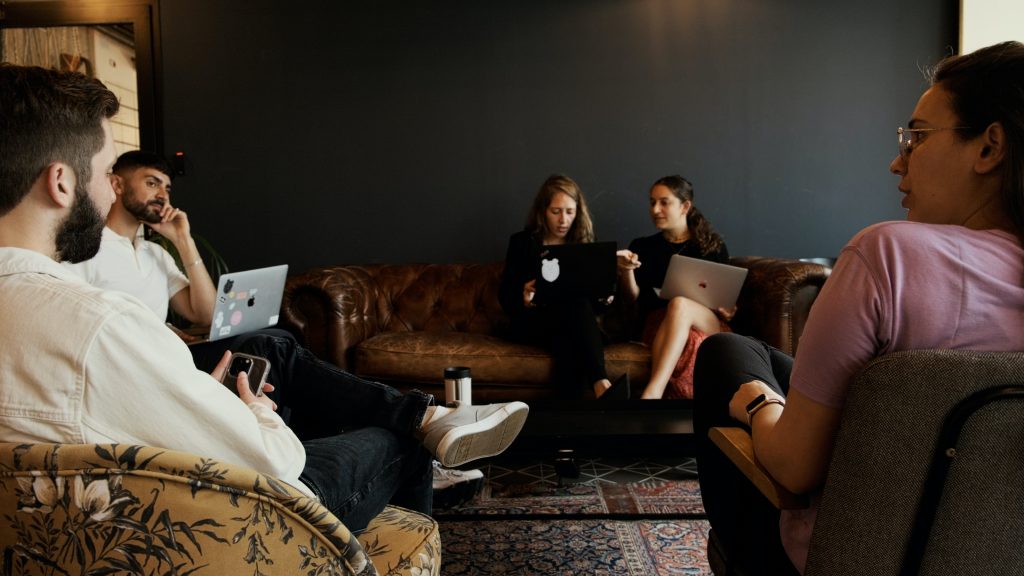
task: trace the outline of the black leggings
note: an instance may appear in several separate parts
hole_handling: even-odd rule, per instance
[[[798,574],[782,548],[779,532],[779,512],[708,439],[708,430],[713,427],[742,425],[729,416],[729,402],[739,386],[752,380],[763,381],[784,396],[788,390],[793,358],[761,341],[730,333],[720,333],[706,339],[698,350],[694,373],[694,428],[701,495],[710,524],[731,565],[742,569],[744,574],[766,574],[775,575]]]
[[[547,349],[554,357],[554,379],[560,393],[566,396],[577,395],[580,388],[590,390],[594,382],[607,378],[605,364],[603,339],[593,304],[587,298],[572,298],[528,310],[516,320],[514,327],[518,339]]]

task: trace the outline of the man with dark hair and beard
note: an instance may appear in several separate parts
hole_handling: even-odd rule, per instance
[[[129,293],[140,299],[163,320],[167,317],[168,306],[182,317],[195,324],[207,325],[211,324],[216,294],[216,289],[202,260],[192,236],[187,214],[171,204],[171,171],[166,160],[154,153],[143,151],[130,151],[121,155],[114,164],[111,180],[116,199],[108,215],[100,250],[95,258],[75,265],[74,269],[92,285]],[[158,244],[146,241],[143,234],[146,226],[172,242],[180,256],[184,272],[179,270],[172,256]],[[210,368],[219,360],[221,353],[211,363]]]
[[[271,375],[295,396],[288,399],[304,440],[277,415],[270,382],[254,393],[243,370],[233,392],[219,382],[231,358],[226,353],[210,374],[197,369],[186,345],[134,295],[93,287],[59,261],[77,262],[94,257],[100,246],[103,224],[116,198],[110,179],[115,157],[110,118],[119,110],[116,98],[102,83],[83,75],[0,63],[0,313],[0,442],[113,443],[146,445],[199,454],[209,459],[243,466],[281,480],[324,505],[353,532],[360,532],[389,503],[431,513],[431,456],[450,468],[504,451],[521,431],[529,409],[521,402],[480,406],[437,407],[432,396],[414,390],[405,394],[382,384],[362,380],[318,360],[302,348],[278,346],[278,339],[266,339],[266,355],[278,354],[281,358]],[[161,221],[175,222],[164,204]]]
[[[112,186],[117,197],[109,213],[99,253],[92,259],[70,266],[95,287],[127,293],[138,298],[163,321],[167,319],[168,305],[181,316],[198,325],[210,325],[216,297],[216,289],[197,250],[186,213],[171,204],[171,170],[166,160],[158,154],[146,151],[130,151],[121,155],[113,165]],[[191,343],[197,339],[173,328],[188,345],[195,365],[200,370],[213,371],[227,351],[246,353],[271,359],[271,379],[276,388],[267,395],[279,406],[278,412],[303,440],[317,436],[319,432],[306,428],[326,417],[302,409],[303,400],[297,396],[301,390],[315,390],[315,383],[302,382],[300,391],[290,384],[294,379],[277,371],[289,365],[301,371],[316,361],[313,354],[301,348],[293,336],[284,330],[272,328],[255,331],[236,337],[209,342]],[[432,468],[433,503],[440,507],[449,507],[473,496],[482,488],[483,474],[479,469],[459,470],[444,467],[434,460]],[[147,227],[171,241],[179,252],[184,271],[180,271],[172,256],[161,246],[146,240],[143,233]],[[328,395],[318,394],[320,406],[329,406]],[[337,378],[325,378],[323,384],[335,389]],[[358,379],[346,374],[343,378],[354,381]]]
[[[34,89],[39,76],[19,74],[17,67],[2,64],[4,81],[0,88],[0,149],[5,157],[0,162],[0,248],[4,249],[2,267],[8,270],[19,257],[37,261],[38,255],[22,253],[26,250],[46,255],[50,260],[41,262],[47,268],[56,260],[78,262],[91,258],[98,251],[105,217],[114,198],[108,178],[115,155],[109,120],[120,108],[116,98],[99,83],[77,82],[64,78],[52,78],[54,83],[14,110],[12,103]],[[70,102],[77,89],[87,92],[91,98],[82,97],[80,102]],[[25,141],[30,133],[33,146],[26,146]],[[71,138],[69,131],[77,132]]]
[[[248,466],[302,486],[298,479],[306,457],[301,443],[273,411],[273,403],[264,396],[246,395],[241,402],[208,374],[196,369],[185,345],[134,297],[93,287],[58,262],[80,262],[93,257],[99,249],[106,218],[116,197],[109,178],[116,158],[110,120],[119,109],[117,98],[100,82],[82,75],[0,63],[0,148],[5,156],[0,165],[0,380],[4,386],[0,406],[0,441],[80,443],[112,442],[142,444],[193,452]]]

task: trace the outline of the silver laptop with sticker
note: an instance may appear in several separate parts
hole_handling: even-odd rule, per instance
[[[680,255],[673,255],[668,267],[663,284],[658,295],[665,300],[678,296],[683,296],[700,303],[712,310],[720,308],[730,309],[735,305],[748,271],[744,268]]]
[[[214,341],[235,336],[256,330],[277,325],[288,268],[287,264],[270,267],[222,274],[218,282],[213,318],[208,337],[205,341]]]

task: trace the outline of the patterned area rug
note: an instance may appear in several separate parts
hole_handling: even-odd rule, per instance
[[[705,553],[708,524],[703,520],[565,520],[550,518],[543,520],[521,520],[517,519],[440,522],[443,551],[442,575],[449,576],[493,574],[522,575],[623,575],[640,576],[685,575],[712,576]]]
[[[579,460],[571,477],[548,462],[503,459],[491,462],[482,469],[487,480],[477,497],[459,506],[434,511],[442,536],[442,573],[446,576],[493,574],[520,575],[712,575],[706,559],[706,540],[708,531],[693,462],[604,458]]]
[[[614,519],[648,518],[658,516],[698,519],[704,514],[697,480],[691,462],[657,462],[646,460],[628,460],[590,459],[581,461],[577,468],[578,478],[565,478],[549,463],[531,461],[517,462],[504,461],[488,464],[484,471],[486,481],[482,490],[472,501],[446,509],[435,509],[434,514],[438,519],[492,515],[513,515],[521,517],[541,517],[554,514],[563,518],[595,516]]]
[[[599,480],[563,485],[540,483],[497,486],[487,483],[479,495],[467,503],[444,510],[435,510],[435,516],[440,519],[478,515],[499,515],[532,516],[555,515],[562,517],[598,516],[608,518],[668,516],[686,518],[703,518],[703,509],[696,479],[673,480],[650,480],[621,484]]]

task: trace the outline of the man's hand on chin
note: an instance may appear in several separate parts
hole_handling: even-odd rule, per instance
[[[169,202],[163,206],[160,214],[161,218],[160,222],[152,223],[144,223],[163,237],[169,240],[177,246],[181,242],[191,238],[190,225],[186,212],[174,207]]]

